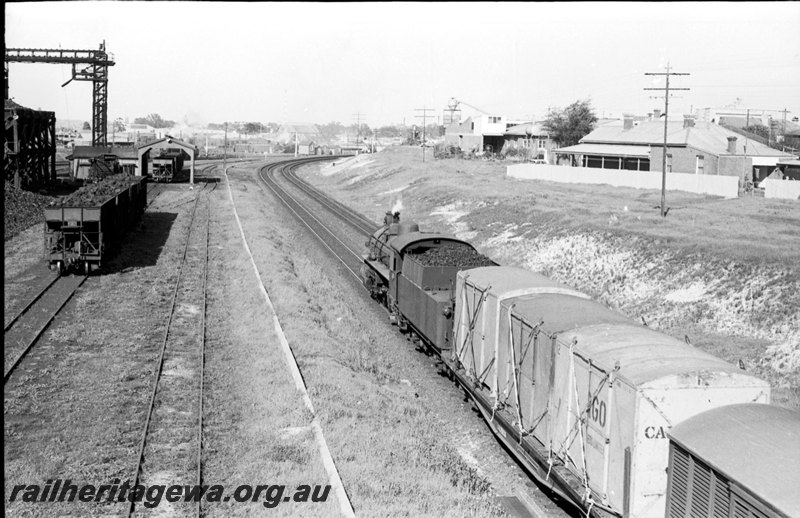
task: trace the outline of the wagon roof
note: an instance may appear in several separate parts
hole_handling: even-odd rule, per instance
[[[669,431],[670,439],[689,450],[719,472],[752,492],[788,516],[800,516],[800,469],[800,413],[771,405],[750,403],[731,405],[713,409],[690,418],[678,424]]]
[[[466,277],[470,283],[482,289],[490,286],[492,294],[500,298],[511,296],[515,293],[521,293],[528,289],[551,288],[571,291],[578,295],[583,295],[568,286],[553,280],[539,273],[517,267],[497,266],[481,267],[459,272],[459,277]]]
[[[736,366],[665,334],[652,330],[597,302],[569,294],[558,293],[526,295],[508,300],[505,304],[514,304],[513,314],[533,325],[541,323],[540,329],[551,335],[558,335],[560,342],[571,343],[576,339],[576,349],[581,355],[606,368],[612,368],[618,362],[620,366],[620,373],[636,387],[668,376],[683,375],[695,377],[700,376],[708,380],[711,373],[744,374]]]
[[[507,303],[514,304],[513,314],[522,317],[531,324],[543,323],[539,328],[550,334],[555,334],[591,325],[603,323],[624,324],[633,324],[632,320],[619,313],[607,308],[598,302],[577,296],[565,294],[533,294],[510,299]]]
[[[405,248],[414,243],[421,241],[433,239],[438,239],[465,244],[471,248],[473,248],[471,244],[465,241],[459,239],[452,235],[433,232],[409,232],[396,237],[391,240],[391,246],[398,252],[402,253]]]
[[[743,372],[734,365],[670,336],[634,323],[605,323],[580,327],[562,334],[560,339],[568,341],[577,340],[577,349],[591,359],[610,368],[618,362],[620,366],[620,373],[637,386],[670,376],[689,376],[709,382],[716,375],[739,375],[752,379],[745,384],[763,384],[767,390],[768,384]]]

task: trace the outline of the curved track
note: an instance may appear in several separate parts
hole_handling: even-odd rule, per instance
[[[202,443],[207,291],[210,215],[210,194],[216,187],[215,183],[207,193],[204,183],[195,198],[183,252],[170,303],[164,335],[156,368],[145,422],[138,452],[136,469],[133,484],[153,485],[168,482],[184,485],[202,484]],[[201,516],[201,507],[199,502],[169,504],[166,510],[170,516]],[[127,516],[147,515],[152,511],[131,501]],[[201,225],[195,224],[200,212]]]
[[[323,193],[297,177],[296,171],[299,167],[321,160],[320,158],[310,158],[266,165],[259,170],[259,175],[264,183],[320,242],[328,249],[357,281],[360,287],[366,291],[359,272],[363,263],[361,247],[354,247],[345,243],[338,235],[334,225],[327,219],[323,221],[303,204],[305,203],[282,185],[283,181],[290,183],[295,189],[322,206],[336,218],[340,219],[365,236],[371,235],[379,226],[353,210],[336,201],[329,198]],[[514,496],[503,497],[506,509],[518,516],[545,516],[540,504],[532,499],[528,489],[521,487],[503,488]],[[456,381],[466,393],[473,395],[473,390],[470,381],[453,372],[450,378]],[[548,500],[545,505],[552,510],[554,516],[566,516],[565,511]],[[429,353],[438,354],[431,347]]]
[[[338,260],[350,275],[363,287],[359,272],[362,264],[361,249],[346,243],[333,231],[327,223],[320,220],[307,208],[303,202],[282,186],[279,178],[283,176],[289,176],[293,170],[303,165],[322,160],[318,158],[310,158],[266,165],[259,170],[259,175],[264,183],[301,222]],[[340,204],[327,200],[326,206],[329,211],[350,225],[367,235],[371,233],[365,227],[369,221]],[[307,194],[318,201],[321,194],[313,189],[314,194]],[[304,194],[310,192],[307,186],[303,190]],[[295,175],[293,185],[299,183]]]

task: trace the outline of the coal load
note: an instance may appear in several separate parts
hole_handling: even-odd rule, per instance
[[[119,174],[109,176],[97,183],[86,185],[60,200],[56,205],[76,207],[88,207],[101,205],[109,199],[130,187],[139,178],[126,174]]]
[[[4,211],[4,240],[7,240],[28,228],[38,223],[41,224],[42,209],[52,203],[52,197],[31,192],[16,188],[11,182],[5,182]]]
[[[496,264],[488,258],[469,247],[456,245],[444,246],[429,249],[423,253],[414,255],[415,259],[424,266],[429,267],[452,267],[454,266],[471,268],[485,266],[492,266]]]

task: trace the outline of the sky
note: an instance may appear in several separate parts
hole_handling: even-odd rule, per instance
[[[156,112],[166,119],[193,124],[230,121],[341,123],[348,125],[360,120],[371,126],[420,123],[425,112],[429,122],[442,116],[450,98],[460,99],[463,117],[475,113],[474,107],[495,114],[541,120],[550,108],[562,108],[578,100],[589,99],[599,117],[620,117],[623,113],[644,114],[664,107],[663,92],[643,89],[664,87],[664,77],[644,74],[670,70],[691,75],[671,77],[670,87],[689,88],[670,97],[670,116],[705,108],[737,107],[788,112],[788,118],[800,115],[800,2],[546,2],[389,2],[316,3],[79,1],[4,3],[6,48],[97,49],[103,40],[116,63],[109,71],[109,119],[142,117]],[[62,88],[71,75],[70,65],[10,63],[10,96],[22,106],[56,112],[57,118],[91,120],[92,84],[74,81]]]

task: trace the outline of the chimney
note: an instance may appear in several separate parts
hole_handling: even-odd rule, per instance
[[[660,119],[661,114],[661,110],[659,109],[654,109],[653,114],[653,119],[657,120]]]
[[[633,128],[633,116],[629,114],[623,114],[623,128],[624,130],[628,130]]]
[[[689,128],[694,127],[695,123],[695,119],[693,115],[684,115],[684,122],[683,127],[685,128]]]
[[[736,145],[737,137],[735,136],[731,136],[727,137],[727,141],[728,139],[727,152],[730,154],[736,154]]]

